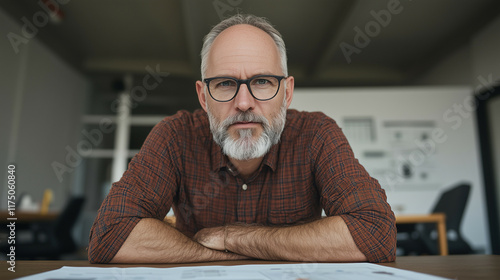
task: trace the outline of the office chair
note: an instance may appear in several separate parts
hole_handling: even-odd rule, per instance
[[[83,207],[84,201],[84,197],[73,197],[68,201],[60,215],[58,217],[54,222],[47,224],[35,224],[31,229],[31,231],[34,236],[33,241],[27,242],[22,242],[22,240],[16,240],[16,259],[60,259],[61,255],[74,252],[77,248],[72,236],[72,230]]]
[[[471,187],[469,183],[461,183],[456,186],[444,192],[440,197],[433,209],[431,213],[444,213],[446,216],[446,223],[448,247],[449,254],[470,254],[474,252],[468,243],[462,236],[460,228],[462,220],[463,214],[465,210]],[[405,255],[413,254],[420,255],[431,254],[436,255],[440,253],[437,244],[437,234],[435,234],[435,224],[418,224],[416,225],[398,225],[398,233],[407,233],[409,237],[405,240],[398,240],[398,248],[403,250]]]

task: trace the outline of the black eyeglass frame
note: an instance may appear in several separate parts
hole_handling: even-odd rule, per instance
[[[242,84],[246,85],[252,97],[259,101],[267,101],[272,99],[276,96],[279,91],[281,84],[281,80],[288,78],[286,76],[268,75],[257,75],[247,79],[238,79],[233,77],[223,76],[217,77],[207,78],[203,80],[206,84],[208,89],[208,91],[212,99],[219,102],[228,102],[234,99],[238,93],[240,88]],[[278,81],[278,87],[275,94],[271,97],[266,99],[260,99],[255,96],[252,91],[250,86],[250,82],[255,79],[259,78],[263,78],[261,77],[272,77],[277,79]],[[234,95],[231,99],[222,101],[217,99],[211,94],[209,85],[211,81],[217,79],[230,79],[237,82],[237,89]]]

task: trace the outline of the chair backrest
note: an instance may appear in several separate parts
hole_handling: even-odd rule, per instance
[[[54,227],[54,235],[56,239],[56,243],[62,251],[73,251],[76,247],[76,246],[72,237],[72,230],[83,207],[85,201],[84,197],[72,197],[66,204],[63,210],[55,222]]]
[[[433,209],[432,213],[446,213],[446,226],[447,230],[455,230],[458,234],[469,195],[471,186],[467,183],[462,183],[450,189],[443,193]]]
[[[446,225],[447,233],[453,230],[455,238],[458,243],[450,243],[451,240],[448,237],[448,245],[449,253],[452,254],[459,249],[456,248],[459,244],[461,248],[466,248],[466,250],[460,249],[465,253],[470,253],[472,250],[465,240],[462,239],[460,231],[460,227],[467,202],[471,186],[467,183],[461,183],[444,192],[440,197],[433,209],[432,213],[444,213],[446,216]],[[431,233],[436,230],[435,224],[422,224],[421,231],[421,238],[431,254],[438,254],[437,240]]]

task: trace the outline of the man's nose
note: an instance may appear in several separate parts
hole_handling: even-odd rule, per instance
[[[254,108],[256,100],[254,98],[251,94],[247,85],[245,84],[241,84],[238,92],[235,98],[235,105],[238,109],[242,111],[246,111]]]

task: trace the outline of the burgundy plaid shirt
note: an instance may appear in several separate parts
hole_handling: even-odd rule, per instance
[[[192,236],[200,229],[238,222],[267,225],[295,224],[320,218],[322,208],[328,216],[339,216],[343,218],[359,248],[371,262],[394,261],[396,251],[396,235],[395,218],[387,202],[385,193],[376,180],[372,178],[357,161],[345,137],[334,120],[321,113],[311,113],[288,110],[286,125],[279,144],[273,146],[254,175],[245,180],[236,174],[236,170],[212,138],[206,113],[200,109],[193,113],[182,111],[165,119],[154,127],[140,151],[132,160],[120,181],[115,183],[100,209],[90,234],[89,257],[90,262],[109,262],[117,252],[131,231],[141,218],[154,218],[162,220],[172,206],[176,217],[176,228],[188,236]]]

